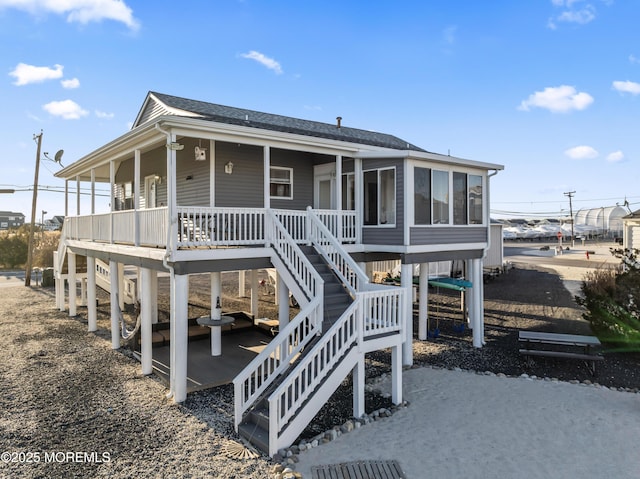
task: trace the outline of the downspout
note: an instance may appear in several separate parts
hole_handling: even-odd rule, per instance
[[[165,269],[169,270],[172,280],[175,274],[173,266],[169,265],[168,262],[173,251],[172,233],[173,213],[173,198],[169,198],[169,192],[167,192],[168,199],[167,203],[168,211],[168,218],[166,248],[165,254],[163,257],[162,262]],[[171,133],[162,129],[157,122],[155,125],[156,130],[165,135],[167,139],[166,146],[170,145],[172,141]],[[173,170],[173,156],[170,152],[168,155],[167,168],[167,178],[169,184],[169,175]],[[172,399],[174,395],[174,389],[171,384],[169,391],[166,395],[167,399]],[[171,187],[168,183],[168,188]]]
[[[487,175],[487,210],[488,214],[487,219],[488,227],[487,246],[484,248],[482,258],[485,258],[490,248],[491,244],[491,229],[490,206],[490,194],[489,179],[497,174],[499,170],[494,170],[493,173]]]
[[[167,201],[168,209],[168,217],[169,221],[168,223],[166,244],[167,246],[165,254],[163,257],[163,266],[173,274],[173,267],[168,264],[168,260],[171,256],[174,246],[172,241],[172,225],[174,220],[173,216],[173,197],[171,201]],[[155,125],[156,130],[167,136],[167,145],[171,145],[171,133],[162,129],[157,122]],[[169,154],[169,160],[167,166],[167,177],[170,171],[173,171],[173,155]]]
[[[500,171],[496,169],[492,173],[487,175],[487,244],[483,251],[482,260],[486,257],[489,250],[491,246],[491,229],[490,206],[490,178],[496,175]],[[484,332],[484,288],[480,295],[480,309],[482,329],[481,333],[482,343],[484,345],[486,344]],[[483,271],[482,273],[482,269],[479,273],[479,277],[482,279]]]

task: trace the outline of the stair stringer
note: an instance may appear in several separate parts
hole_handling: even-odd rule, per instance
[[[327,400],[336,390],[357,364],[363,354],[359,350],[355,342],[349,351],[326,377],[319,387],[315,390],[306,403],[295,415],[280,434],[275,441],[270,441],[269,448],[269,455],[272,456],[277,453],[278,449],[289,446],[298,438],[300,434],[325,404]]]
[[[289,269],[272,247],[271,262],[286,285],[287,287],[298,303],[301,309],[308,305],[313,298],[308,298],[306,294],[303,291],[299,284],[294,278]]]

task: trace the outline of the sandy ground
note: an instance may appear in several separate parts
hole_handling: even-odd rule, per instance
[[[637,453],[637,445],[640,440],[640,395],[580,384],[482,375],[470,372],[425,368],[419,368],[403,372],[405,398],[411,405],[398,411],[394,415],[348,433],[327,444],[300,453],[297,468],[306,477],[311,477],[311,466],[361,460],[398,460],[408,478],[529,478],[583,479],[609,477],[618,479],[639,477],[640,457]],[[390,390],[386,381],[380,384],[383,390]]]
[[[427,366],[408,370],[403,373],[404,398],[410,405],[387,418],[345,434],[332,442],[300,453],[297,469],[305,477],[311,477],[311,467],[360,460],[397,460],[408,478],[434,477],[499,478],[639,478],[640,462],[636,447],[640,438],[640,394],[620,391],[597,385],[536,378],[531,376],[513,377],[497,374],[433,368]],[[579,245],[559,255],[530,244],[513,244],[506,247],[507,259],[519,269],[525,265],[555,271],[571,294],[578,294],[581,281],[587,271],[616,263],[609,251],[611,244],[590,244],[583,248]],[[391,391],[387,378],[379,386],[383,393]],[[587,259],[585,250],[593,251]]]

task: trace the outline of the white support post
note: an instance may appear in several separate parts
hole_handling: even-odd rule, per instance
[[[402,349],[398,346],[391,347],[392,387],[392,402],[397,405],[403,401],[402,388]]]
[[[140,164],[141,154],[139,149],[134,150],[134,242],[135,246],[140,246],[140,219],[139,215],[141,191],[141,181]]]
[[[88,331],[91,332],[97,331],[97,307],[96,300],[97,302],[96,291],[96,266],[94,257],[88,256],[87,259],[87,288],[88,298],[87,302],[88,316]]]
[[[419,302],[418,329],[418,339],[425,341],[428,337],[428,283],[429,263],[420,263],[419,286]]]
[[[353,416],[357,418],[362,417],[365,413],[365,372],[364,355],[361,355],[352,371],[353,383]]]
[[[76,308],[77,295],[76,272],[76,254],[70,251],[67,253],[68,261],[68,273],[69,295],[69,317],[75,317],[77,313]]]
[[[473,346],[479,348],[483,346],[483,328],[482,324],[483,320],[481,316],[482,312],[481,300],[482,278],[481,260],[477,259],[470,261],[473,265],[474,280],[473,297],[474,324],[473,335]]]
[[[406,334],[402,352],[403,358],[403,364],[410,367],[413,363],[413,315],[412,292],[412,282],[413,264],[403,264],[401,266],[401,286],[405,291],[405,302],[404,306],[405,332]]]
[[[278,313],[279,329],[281,330],[288,324],[289,320],[290,313],[289,302],[289,290],[282,277],[278,272],[276,278],[276,297],[278,300]]]
[[[56,304],[57,308],[61,311],[65,311],[65,281],[62,272],[58,271],[55,278],[56,296]],[[58,262],[57,261],[57,251],[54,261]]]
[[[263,163],[264,175],[263,179],[264,183],[263,188],[264,200],[264,208],[270,208],[270,146],[263,146]]]
[[[211,311],[210,315],[211,319],[220,320],[222,314],[221,297],[222,291],[221,276],[221,272],[210,272],[211,294]]]
[[[120,301],[119,299],[120,289],[119,284],[118,263],[114,261],[109,261],[110,287],[110,299],[111,327],[112,349],[120,349],[120,314],[121,310],[119,305]]]
[[[251,311],[250,311],[254,318],[258,318],[258,297],[259,293],[258,286],[258,270],[253,269],[250,273],[251,295]]]
[[[120,263],[117,263],[118,288],[118,292],[119,306],[121,311],[123,311],[125,306],[124,305],[124,264]]]
[[[141,336],[141,367],[143,375],[151,375],[153,367],[152,364],[153,359],[152,354],[152,279],[151,269],[146,268],[141,268],[139,288],[140,292]]]
[[[243,270],[239,270],[238,273],[238,297],[244,297],[246,296],[245,285],[245,271]]]
[[[158,324],[158,280],[157,271],[153,270],[149,271],[150,276],[149,283],[150,281],[151,313],[150,311],[152,324]]]
[[[482,345],[486,344],[485,339],[485,333],[484,310],[484,285],[483,276],[484,262],[482,258],[477,260],[478,274],[477,272],[478,279],[477,279],[479,288],[478,291],[478,303],[477,305],[478,309],[478,313],[479,323],[481,330],[481,334],[480,334]]]
[[[171,298],[170,341],[170,389],[174,402],[179,403],[185,401],[187,393],[187,370],[188,348],[188,275],[177,275],[172,272],[171,277],[171,287],[172,293]]]
[[[80,281],[81,290],[80,297],[80,305],[82,306],[86,306],[87,304],[87,278],[81,278]]]
[[[472,260],[465,260],[466,271],[467,269],[466,275],[467,279],[472,282],[472,287],[466,293],[466,301],[468,313],[467,316],[467,326],[473,330],[475,325],[476,319],[476,312],[474,296],[477,288],[474,267]]]

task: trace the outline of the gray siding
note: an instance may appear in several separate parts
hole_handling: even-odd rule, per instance
[[[304,152],[278,149],[271,149],[271,166],[288,167],[293,169],[293,200],[283,199],[271,198],[271,208],[277,208],[299,210],[304,210],[309,206],[313,206],[313,155]]]
[[[147,104],[145,109],[141,115],[137,124],[140,125],[145,123],[155,118],[165,114],[168,114],[168,110],[160,103],[148,96],[149,100]]]
[[[184,145],[184,149],[176,152],[176,197],[178,206],[210,206],[210,192],[209,188],[210,166],[210,160],[209,141],[200,142],[196,139],[192,138],[182,138],[178,141]],[[206,161],[195,161],[194,147],[199,145],[206,148]]]
[[[363,171],[395,166],[396,192],[396,225],[394,228],[384,227],[366,226],[362,228],[362,241],[364,244],[389,245],[404,245],[404,234],[403,236],[405,218],[404,211],[404,199],[405,193],[403,160],[399,159],[376,159],[363,161]]]
[[[467,226],[433,227],[426,226],[422,227],[410,227],[410,245],[429,245],[452,244],[477,243],[483,243],[487,241],[487,228],[480,226]]]
[[[264,184],[263,179],[264,161],[263,148],[258,146],[240,145],[234,143],[216,142],[216,172],[215,205],[219,207],[235,207],[260,208],[264,206]],[[230,176],[224,172],[224,165],[230,161],[234,164],[233,172]]]

